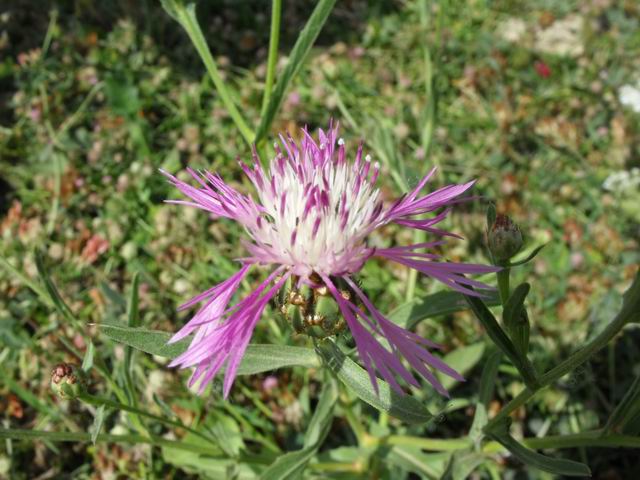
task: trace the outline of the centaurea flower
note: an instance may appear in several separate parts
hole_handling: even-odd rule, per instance
[[[463,377],[427,350],[438,345],[393,323],[377,310],[353,278],[370,258],[379,257],[413,268],[465,294],[478,295],[471,287],[488,288],[483,284],[464,275],[497,271],[495,267],[438,261],[439,255],[419,251],[440,245],[443,240],[386,248],[374,248],[366,240],[376,230],[391,224],[422,230],[439,237],[456,235],[435,227],[448,215],[451,206],[464,200],[459,197],[473,186],[473,181],[459,185],[449,185],[425,195],[419,193],[435,172],[435,167],[407,194],[385,207],[376,183],[381,167],[364,154],[360,143],[354,162],[348,162],[344,140],[338,137],[338,127],[330,125],[327,132],[319,130],[317,143],[304,129],[299,143],[289,136],[280,135],[280,144],[274,144],[276,155],[265,173],[254,148],[252,167],[239,164],[256,189],[257,199],[239,192],[213,173],[188,170],[198,184],[193,186],[163,171],[170,180],[189,200],[170,201],[204,210],[215,216],[232,219],[244,227],[249,238],[243,242],[249,256],[240,259],[241,267],[233,276],[181,305],[180,310],[203,304],[191,320],[171,338],[171,343],[194,334],[188,349],[172,361],[171,365],[194,369],[189,385],[200,381],[200,392],[226,364],[222,393],[227,396],[255,327],[270,300],[290,281],[294,288],[307,287],[333,297],[353,337],[361,360],[368,372],[374,388],[378,389],[376,371],[396,390],[403,393],[397,378],[418,387],[417,379],[402,362],[402,358],[442,394],[448,394],[431,369],[437,370],[458,380]],[[268,276],[253,292],[229,306],[241,282],[255,265],[270,265],[274,267]],[[386,338],[390,351],[376,339],[376,335]]]

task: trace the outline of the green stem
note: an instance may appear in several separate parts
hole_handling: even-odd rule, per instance
[[[503,307],[505,306],[509,298],[510,294],[510,268],[506,267],[496,273],[497,276],[498,286],[500,297]]]
[[[239,131],[249,146],[253,143],[255,137],[254,133],[247,124],[237,108],[212,56],[196,17],[195,10],[195,4],[190,4],[185,7],[181,2],[175,2],[176,15],[179,22],[186,31],[199,54],[206,68],[220,98]]]
[[[583,447],[633,448],[640,448],[640,437],[625,435],[613,434],[602,436],[602,430],[595,430],[580,433],[567,435],[549,436],[541,438],[530,438],[522,440],[522,444],[532,449],[557,449]],[[487,443],[483,448],[483,452],[488,453],[498,453],[505,449],[497,442],[492,441]]]
[[[360,422],[357,417],[352,410],[351,405],[346,402],[345,401],[342,405],[346,420],[349,424],[355,435],[359,445],[363,445],[368,434],[363,426]]]
[[[609,343],[623,328],[627,324],[640,319],[640,274],[626,295],[628,295],[621,311],[607,327],[584,347],[573,354],[567,359],[546,373],[539,377],[537,388],[527,387],[507,404],[485,427],[484,431],[489,431],[514,411],[526,403],[540,390],[550,385],[568,373],[576,369]]]
[[[123,410],[141,416],[152,419],[164,424],[180,428],[185,430],[205,440],[210,444],[217,445],[216,440],[204,434],[199,431],[185,425],[180,422],[152,414],[146,411],[121,403],[105,398],[97,397],[84,393],[77,395],[77,399],[89,404],[97,406],[105,405],[106,406],[118,410]]]
[[[383,440],[383,444],[400,446],[417,447],[426,450],[439,452],[461,450],[472,447],[473,443],[470,439],[466,438],[454,439],[447,439],[427,438],[417,437],[406,435],[390,435]]]
[[[268,55],[266,76],[261,113],[261,117],[265,115],[269,101],[271,97],[275,76],[275,72],[277,64],[278,50],[281,18],[282,0],[272,0],[272,10],[270,32],[270,39]]]
[[[133,434],[125,435],[121,435],[99,434],[95,442],[121,443],[134,444],[150,444],[155,446],[168,447],[191,452],[207,455],[211,455],[214,451],[209,447],[201,444],[189,443],[183,441],[169,440],[161,437],[153,436],[145,436]],[[0,439],[37,440],[43,440],[63,442],[87,442],[92,441],[90,433],[81,432],[57,432],[30,430],[0,428]]]

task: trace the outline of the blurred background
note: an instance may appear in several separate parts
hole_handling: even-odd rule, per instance
[[[466,237],[449,245],[447,253],[452,260],[486,262],[484,213],[489,199],[518,223],[526,236],[526,250],[548,243],[536,260],[515,272],[516,281],[531,281],[532,360],[539,370],[547,370],[601,329],[615,314],[640,258],[640,4],[632,0],[553,1],[482,0],[433,2],[426,25],[421,22],[417,1],[338,1],[309,58],[290,87],[269,135],[306,126],[314,130],[337,118],[352,153],[361,138],[370,154],[385,165],[401,165],[400,180],[411,188],[432,164],[441,167],[435,184],[479,179],[474,191],[485,198],[459,207],[446,226]],[[133,272],[141,272],[140,311],[142,326],[173,333],[189,316],[175,313],[177,305],[228,276],[241,252],[241,231],[227,221],[211,222],[206,214],[162,203],[177,196],[157,170],[180,172],[187,166],[215,171],[242,190],[249,191],[235,160],[250,160],[250,151],[230,120],[185,32],[154,0],[65,1],[5,0],[0,6],[0,257],[35,282],[34,248],[42,249],[53,277],[67,303],[85,323],[80,330],[55,314],[9,269],[0,269],[0,419],[3,427],[85,431],[93,418],[87,407],[52,396],[49,386],[52,365],[73,359],[59,341],[62,336],[83,352],[89,337],[106,363],[116,369],[123,361],[123,348],[103,338],[93,323],[122,321]],[[256,444],[282,450],[296,449],[322,380],[313,371],[293,369],[238,379],[228,403],[213,395],[197,397],[185,388],[187,373],[165,368],[165,360],[141,354],[135,357],[139,395],[152,408],[167,407],[185,423],[204,417],[223,431],[233,451],[253,450]],[[200,459],[142,445],[38,442],[7,442],[0,447],[0,478],[227,478]],[[577,432],[602,424],[640,370],[639,332],[631,330],[600,353],[589,365],[541,394],[518,415],[520,432],[528,436]],[[245,117],[254,125],[259,120],[269,35],[270,1],[200,1],[197,15],[213,54]],[[422,321],[418,331],[451,350],[483,343],[484,331],[468,312]],[[373,261],[362,275],[363,286],[383,313],[403,304],[408,271]],[[563,450],[562,455],[589,463],[596,478],[638,478],[638,463],[631,451],[592,449]],[[315,2],[284,0],[280,45],[282,67]],[[328,438],[324,461],[350,462],[363,457],[345,421],[337,419]],[[469,402],[417,434],[435,438],[456,438],[467,434],[474,411]],[[544,478],[515,461],[501,459],[497,466],[478,470],[475,478]],[[476,397],[482,353],[465,359],[468,382],[452,387],[455,398]],[[522,387],[512,366],[503,363],[494,411]],[[254,338],[269,343],[305,344],[305,340],[262,321]],[[444,470],[443,458],[433,461],[433,476],[410,464],[398,468],[411,478],[437,478]],[[343,474],[343,478],[401,478],[383,466]],[[127,433],[127,419],[115,413],[105,421],[105,432]],[[387,170],[380,180],[384,196],[390,199],[402,192]],[[433,99],[425,95],[425,47],[432,58]],[[425,112],[436,105],[431,145],[424,145]],[[430,279],[418,278],[416,296],[440,290]],[[393,228],[384,240],[406,244],[412,235]],[[366,426],[378,415],[365,405],[356,406]],[[429,394],[426,400],[437,407],[444,401]],[[174,439],[182,433],[164,430],[158,433]],[[391,418],[387,428],[403,430]],[[98,391],[109,391],[96,379]]]

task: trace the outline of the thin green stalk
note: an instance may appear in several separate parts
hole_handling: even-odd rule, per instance
[[[188,443],[183,441],[169,440],[161,437],[153,436],[145,436],[133,434],[123,435],[99,434],[96,439],[96,442],[137,444],[149,444],[162,447],[168,447],[180,450],[206,455],[210,455],[213,453],[211,448],[202,444]],[[55,432],[34,430],[12,429],[0,428],[0,439],[35,440],[66,442],[87,442],[92,441],[90,433],[80,432]]]
[[[530,438],[522,439],[522,444],[533,449],[558,449],[584,447],[632,448],[640,448],[640,437],[635,436],[615,434],[603,435],[601,430],[596,430],[566,435],[550,436],[539,438]],[[497,442],[493,441],[487,443],[483,448],[483,453],[498,453],[505,449]]]
[[[57,26],[58,13],[57,9],[52,9],[50,19],[41,50],[41,61],[43,61],[49,50],[53,37],[54,32]]]
[[[625,301],[622,309],[610,324],[584,347],[573,354],[567,359],[546,373],[539,377],[537,388],[527,387],[507,404],[485,427],[484,431],[489,431],[514,411],[528,402],[539,390],[548,386],[586,362],[596,353],[603,348],[629,323],[637,321],[640,317],[640,272],[632,285],[625,295]]]
[[[503,307],[505,306],[509,298],[510,294],[510,268],[506,267],[496,273],[498,283],[498,287],[501,301]]]
[[[122,410],[157,421],[161,423],[183,429],[201,438],[211,444],[217,445],[217,441],[199,431],[187,426],[180,422],[156,415],[132,406],[105,398],[93,396],[85,393],[80,393],[77,397],[77,399],[86,403],[96,406],[104,405],[117,410]]]
[[[417,447],[426,450],[440,452],[460,450],[470,448],[473,444],[472,440],[468,438],[450,439],[424,438],[405,435],[390,435],[383,440],[383,444],[400,446]]]
[[[355,435],[359,445],[364,445],[366,437],[368,435],[364,427],[360,422],[357,417],[352,410],[350,404],[345,403],[342,404],[344,414],[346,419]]]
[[[245,121],[235,104],[229,90],[222,77],[213,58],[196,17],[195,8],[195,4],[191,3],[185,7],[181,2],[173,2],[175,10],[176,18],[185,30],[199,54],[206,68],[220,98],[229,114],[245,141],[250,145],[253,143],[255,137],[254,133]]]
[[[268,55],[266,77],[261,112],[261,117],[265,115],[272,92],[274,82],[277,63],[279,40],[281,18],[282,2],[281,0],[272,0],[272,10],[270,32],[270,39]]]

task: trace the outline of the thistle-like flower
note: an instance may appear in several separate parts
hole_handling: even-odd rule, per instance
[[[371,247],[367,241],[372,232],[392,223],[429,232],[437,237],[458,236],[435,227],[449,214],[452,205],[465,200],[460,197],[474,182],[444,187],[425,195],[420,193],[435,171],[431,170],[412,191],[389,205],[383,203],[380,192],[375,186],[380,170],[379,163],[373,163],[360,144],[353,162],[347,160],[344,140],[338,137],[338,127],[330,125],[327,133],[319,129],[319,144],[303,129],[301,141],[280,135],[280,145],[274,144],[276,153],[268,172],[264,171],[254,149],[253,167],[239,164],[257,190],[257,200],[234,189],[214,173],[189,171],[198,184],[190,185],[163,171],[173,184],[189,199],[169,202],[200,208],[215,216],[232,219],[244,227],[249,237],[243,244],[250,256],[242,258],[237,273],[182,305],[180,311],[202,303],[196,314],[170,341],[174,342],[194,334],[188,349],[170,364],[194,369],[189,385],[200,381],[200,392],[226,364],[223,392],[227,397],[255,327],[267,305],[288,282],[292,285],[291,293],[305,289],[313,292],[310,301],[319,296],[333,298],[355,342],[360,358],[377,390],[376,370],[396,391],[403,393],[397,378],[417,387],[418,381],[402,362],[402,358],[442,394],[448,395],[431,368],[459,380],[463,378],[426,348],[440,348],[434,343],[393,323],[377,310],[353,278],[369,258],[380,257],[413,268],[465,294],[478,295],[471,287],[488,288],[483,284],[464,275],[497,271],[495,267],[439,261],[439,255],[420,251],[442,244],[443,240],[386,248]],[[236,303],[231,301],[241,282],[255,265],[272,265],[272,271],[252,292]],[[378,342],[376,335],[387,340],[390,350]],[[310,307],[304,299],[299,304],[305,308]]]

